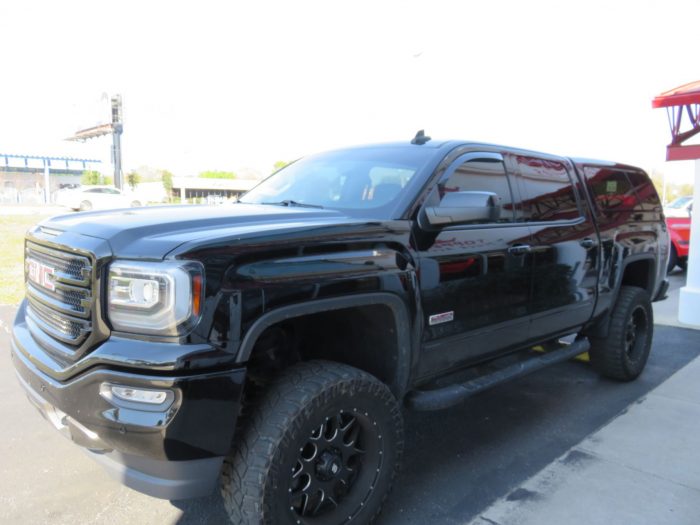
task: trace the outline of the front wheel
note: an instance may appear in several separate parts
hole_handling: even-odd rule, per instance
[[[591,338],[591,347],[589,353],[592,365],[600,373],[605,376],[622,381],[630,381],[636,379],[644,369],[650,352],[653,334],[653,312],[649,295],[644,289],[632,286],[622,286],[614,308],[611,314],[609,331],[607,338]]]
[[[80,211],[88,211],[92,210],[93,206],[91,202],[89,200],[85,200],[80,203],[79,208]]]
[[[238,435],[231,455],[225,460],[221,480],[221,490],[225,507],[232,522],[238,524],[312,524],[370,523],[379,512],[394,479],[403,447],[403,425],[399,405],[387,386],[367,373],[346,365],[321,361],[313,361],[294,366],[284,374],[259,397]]]

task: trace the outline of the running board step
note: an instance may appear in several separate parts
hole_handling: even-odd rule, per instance
[[[568,360],[588,351],[590,347],[588,339],[579,339],[570,344],[543,354],[537,355],[528,359],[495,371],[489,374],[462,383],[454,384],[441,388],[430,390],[414,390],[407,395],[406,403],[409,408],[422,411],[443,409],[459,403],[473,395],[500,384],[536,371],[551,365]]]

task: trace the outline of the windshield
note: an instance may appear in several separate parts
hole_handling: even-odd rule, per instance
[[[667,208],[675,209],[679,209],[684,207],[692,200],[692,196],[686,196],[684,197],[680,197],[676,199],[669,204],[668,203]]]
[[[243,196],[239,201],[244,203],[284,205],[289,206],[314,206],[342,210],[355,215],[365,215],[375,217],[388,217],[409,182],[434,153],[427,148],[383,147],[329,152],[304,158],[275,173]]]

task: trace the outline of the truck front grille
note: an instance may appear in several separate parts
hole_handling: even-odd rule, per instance
[[[92,316],[94,308],[94,296],[91,286],[93,279],[93,266],[88,256],[70,252],[27,241],[25,252],[25,279],[28,303],[27,314],[31,322],[30,329],[34,331],[38,329],[47,335],[76,350],[88,337],[92,331]]]
[[[61,281],[67,281],[79,285],[89,285],[92,271],[91,261],[88,257],[71,253],[48,247],[31,242],[27,242],[26,251],[26,257],[34,259],[49,266],[53,267]]]
[[[89,322],[70,319],[63,315],[59,315],[55,311],[40,304],[30,301],[27,312],[30,317],[39,328],[52,337],[64,343],[74,346],[79,345],[89,335],[91,327]]]

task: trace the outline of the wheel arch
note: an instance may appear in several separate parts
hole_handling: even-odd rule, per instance
[[[297,320],[320,314],[328,314],[345,310],[351,311],[369,307],[382,307],[389,313],[394,325],[392,346],[396,354],[393,358],[394,369],[388,378],[382,377],[396,397],[400,400],[408,388],[411,363],[411,325],[407,307],[402,299],[397,295],[385,292],[377,292],[317,300],[277,308],[264,314],[254,322],[242,339],[236,362],[241,363],[248,362],[261,336],[269,329],[287,321]],[[373,370],[359,367],[373,374]]]
[[[657,265],[657,261],[654,254],[650,253],[644,253],[626,257],[620,264],[619,276],[616,280],[612,301],[609,309],[590,326],[583,331],[589,336],[601,338],[608,336],[611,319],[611,313],[617,303],[621,290],[623,286],[635,286],[644,289],[652,299],[658,288],[657,277],[658,272]]]
[[[615,293],[616,301],[622,286],[634,286],[645,289],[652,298],[655,292],[657,271],[657,262],[653,253],[645,253],[630,256],[623,260],[620,272],[620,278],[617,283]]]

